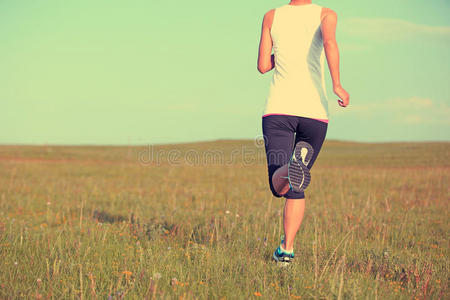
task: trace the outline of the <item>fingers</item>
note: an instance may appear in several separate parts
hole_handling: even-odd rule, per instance
[[[348,105],[345,105],[343,101],[339,99],[338,100],[338,104],[342,107],[346,107]]]

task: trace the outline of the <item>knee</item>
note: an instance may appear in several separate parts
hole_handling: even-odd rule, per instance
[[[272,181],[272,177],[269,177],[269,181],[270,181],[269,183],[270,189],[273,195],[274,196],[278,198],[280,198],[284,196],[280,194],[279,195],[278,190],[277,192],[274,186]]]
[[[278,198],[280,198],[284,196],[285,195],[282,195],[278,194],[276,190],[272,187],[271,188],[272,195]]]

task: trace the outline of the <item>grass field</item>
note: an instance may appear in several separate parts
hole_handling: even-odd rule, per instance
[[[312,171],[312,181],[306,192],[306,211],[303,223],[295,242],[295,263],[287,269],[274,266],[271,256],[282,234],[282,199],[272,197],[268,185],[264,151],[261,145],[250,140],[234,141],[219,140],[205,143],[136,147],[0,146],[0,299],[304,299],[449,299],[449,195],[450,143],[382,143],[378,144],[326,141]]]

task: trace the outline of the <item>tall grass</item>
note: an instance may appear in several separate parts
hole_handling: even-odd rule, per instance
[[[253,298],[276,299],[448,299],[449,255],[448,195],[450,143],[391,143],[379,144],[326,141],[312,171],[312,181],[306,192],[307,209],[304,220],[295,242],[295,262],[288,268],[280,268],[271,261],[271,255],[281,240],[283,199],[272,197],[269,189],[263,147],[244,140],[147,147],[108,147],[0,146],[0,299],[30,298],[41,299],[244,299]]]

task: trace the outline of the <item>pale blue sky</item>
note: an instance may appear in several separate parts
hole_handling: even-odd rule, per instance
[[[248,0],[208,1],[204,0],[160,2],[141,0],[120,1],[116,0],[76,1],[41,0],[29,1],[0,0],[0,143],[39,144],[143,144],[185,142],[229,138],[253,138],[261,134],[261,116],[272,72],[261,75],[256,68],[257,53],[262,18],[265,12],[290,1]],[[447,0],[421,1],[358,1],[312,1],[334,9],[338,14],[337,38],[341,54],[341,83],[351,96],[348,108],[339,107],[331,90],[329,71],[325,65],[330,115],[327,139],[362,141],[403,141],[450,140],[450,54],[450,4]]]

